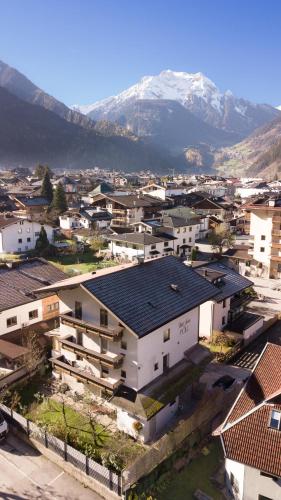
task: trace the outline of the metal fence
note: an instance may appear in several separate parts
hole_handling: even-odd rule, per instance
[[[5,405],[1,404],[1,410],[7,421],[19,427],[28,437],[32,437],[36,440],[55,453],[64,460],[80,470],[88,476],[99,482],[112,491],[121,496],[121,476],[115,473],[82,453],[54,436],[24,417]]]

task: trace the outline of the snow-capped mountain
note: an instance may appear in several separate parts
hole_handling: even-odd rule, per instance
[[[145,76],[136,84],[116,96],[110,97],[96,103],[82,106],[77,105],[72,108],[95,120],[105,120],[122,122],[123,109],[139,100],[173,100],[178,102],[202,120],[216,127],[237,134],[241,139],[257,128],[279,115],[279,111],[271,106],[263,104],[255,104],[243,99],[236,98],[231,91],[222,93],[212,81],[202,73],[189,73],[166,70],[155,76]],[[127,125],[123,121],[122,125]]]

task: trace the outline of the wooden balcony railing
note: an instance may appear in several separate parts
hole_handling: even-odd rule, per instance
[[[75,353],[81,356],[86,359],[89,359],[97,361],[103,366],[114,368],[120,368],[123,362],[123,355],[120,354],[112,356],[109,356],[103,353],[99,353],[90,349],[84,347],[70,340],[71,336],[69,339],[58,339],[61,344],[62,344],[63,348],[67,350]]]
[[[68,374],[83,382],[97,386],[113,392],[123,383],[120,379],[114,383],[112,383],[107,380],[103,378],[99,378],[94,376],[89,372],[85,370],[82,370],[73,366],[66,361],[63,356],[56,358],[51,358],[50,361],[53,367],[57,370]]]
[[[122,336],[123,328],[121,327],[114,329],[107,327],[98,326],[90,322],[86,322],[86,321],[75,318],[72,316],[62,314],[60,317],[61,323],[65,325],[80,329],[86,333],[101,336],[114,341],[119,341]]]

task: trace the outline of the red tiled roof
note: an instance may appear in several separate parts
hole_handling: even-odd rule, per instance
[[[267,399],[281,389],[281,347],[277,345],[268,343],[256,366],[254,371],[233,408],[228,418],[227,423],[233,422],[251,410],[263,401]]]
[[[226,456],[231,459],[263,471],[273,475],[281,476],[281,431],[268,427],[271,411],[274,408],[281,411],[281,404],[272,406],[273,405],[266,404],[261,407],[246,417],[229,429],[223,432],[222,436],[225,448]]]
[[[281,412],[281,346],[268,343],[265,348],[250,378],[241,392],[219,432],[223,440],[226,457],[274,475],[281,477],[281,431],[269,427],[270,416],[273,409]]]

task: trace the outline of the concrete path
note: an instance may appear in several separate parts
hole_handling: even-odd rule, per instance
[[[32,500],[36,499],[45,500],[103,500],[98,494],[85,487],[66,473],[59,467],[49,461],[36,450],[19,439],[10,432],[6,441],[0,443],[0,499],[9,500]]]

